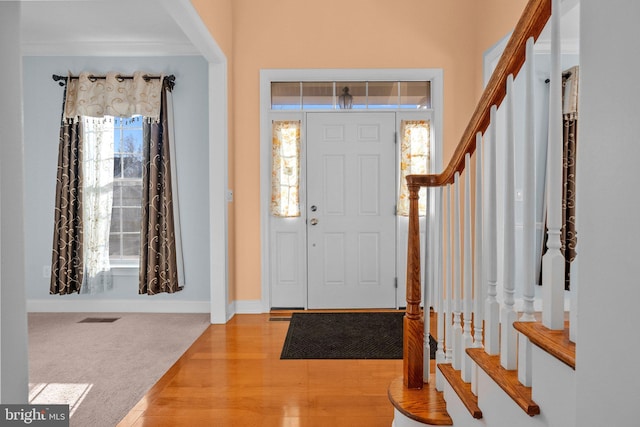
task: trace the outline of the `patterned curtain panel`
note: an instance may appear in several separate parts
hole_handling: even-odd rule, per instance
[[[401,123],[401,131],[400,192],[398,203],[398,215],[405,216],[409,216],[409,194],[406,181],[407,175],[416,174],[429,174],[430,146],[430,122],[421,120],[417,121],[409,120],[403,120]],[[426,215],[426,204],[427,206],[426,188],[421,188],[419,194],[419,214],[422,216]]]
[[[50,294],[69,294],[80,291],[83,279],[84,264],[83,259],[83,240],[82,147],[82,134],[81,123],[64,121],[61,126],[60,132],[56,190],[56,204],[54,210],[54,229]]]
[[[562,95],[563,109],[563,193],[562,208],[561,251],[565,259],[565,290],[570,290],[570,278],[571,264],[576,255],[577,234],[575,227],[575,206],[576,184],[575,180],[576,168],[577,138],[578,103],[579,79],[579,67],[575,66],[564,72],[562,78],[563,91]],[[542,256],[547,252],[548,230],[545,224],[545,229],[542,250]],[[542,267],[540,267],[539,284],[542,285]],[[540,257],[540,263],[542,263],[542,257]]]
[[[170,132],[167,110],[167,98],[174,85],[165,77],[162,84],[160,122],[145,122],[143,133],[145,148],[145,159],[143,171],[143,193],[139,293],[152,295],[165,292],[172,293],[182,290],[179,280],[176,249],[176,231],[174,227],[173,199],[171,177],[170,142]]]
[[[114,153],[113,118],[98,118],[82,117],[84,139],[83,144],[83,207],[84,229],[84,256],[85,272],[81,293],[93,294],[103,292],[113,288],[110,260],[109,245],[113,197],[114,159]]]
[[[561,250],[565,258],[565,290],[570,290],[570,266],[576,255],[577,236],[575,226],[575,198],[576,184],[575,180],[576,168],[578,97],[578,88],[579,74],[577,66],[568,70],[563,76],[563,170],[563,191],[562,214],[563,226],[561,232]]]
[[[274,121],[272,139],[272,171],[271,214],[278,217],[300,217],[299,195],[300,173],[300,121]]]

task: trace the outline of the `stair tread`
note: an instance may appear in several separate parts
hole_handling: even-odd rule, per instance
[[[514,322],[514,328],[524,335],[534,344],[575,370],[575,343],[571,342],[569,338],[569,331],[568,322],[565,322],[565,328],[562,330],[552,330],[547,328],[540,322]]]
[[[476,395],[471,392],[471,384],[463,381],[460,370],[455,370],[450,362],[444,364],[439,364],[438,367],[451,386],[472,416],[473,418],[480,419],[482,418],[482,412],[478,405],[478,399]]]
[[[431,373],[430,382],[421,389],[409,389],[404,386],[403,381],[403,377],[399,377],[393,380],[390,385],[388,391],[388,395],[391,402],[396,409],[406,416],[414,420],[425,424],[434,425],[454,425],[446,409],[446,403],[444,399],[443,394],[435,389],[435,375]]]
[[[530,416],[536,415],[540,413],[540,408],[532,399],[532,389],[523,385],[519,382],[517,370],[508,370],[502,367],[500,363],[500,355],[488,355],[483,348],[467,348],[466,352],[478,366],[486,372],[516,403],[520,407]]]

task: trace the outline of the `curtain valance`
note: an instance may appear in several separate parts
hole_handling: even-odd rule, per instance
[[[563,115],[570,115],[575,118],[578,112],[578,102],[579,80],[579,66],[575,66],[566,71],[568,75],[563,83]]]
[[[147,73],[140,71],[136,71],[131,79],[123,79],[117,72],[108,72],[105,79],[94,79],[91,73],[86,72],[80,73],[77,79],[67,78],[67,88],[63,119],[76,121],[80,116],[97,117],[102,117],[106,115],[115,116],[125,116],[142,115],[156,122],[160,119],[161,94],[163,78],[157,79],[145,79]]]

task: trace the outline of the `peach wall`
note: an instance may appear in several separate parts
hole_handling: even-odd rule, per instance
[[[234,125],[234,109],[233,84],[234,80],[233,67],[233,0],[191,0],[192,4],[227,58],[228,92],[228,172],[229,188],[235,188],[234,151],[235,130]],[[235,203],[228,203],[228,247],[229,255],[228,264],[229,270],[228,274],[229,286],[228,298],[230,302],[236,299],[235,275],[236,265],[234,254],[236,246],[235,226],[236,222],[235,213]]]
[[[482,53],[502,37],[513,25],[512,14],[518,16],[522,7],[510,3],[524,4],[524,0],[458,0],[445,2],[438,0],[326,0],[319,2],[292,0],[247,0],[219,1],[191,0],[232,62],[230,128],[230,179],[234,193],[234,201],[230,217],[230,295],[236,300],[257,300],[261,299],[260,254],[260,166],[259,159],[260,137],[259,73],[261,69],[278,68],[442,68],[444,72],[444,160],[449,158],[475,106],[482,70]],[[500,5],[508,5],[496,18],[487,16],[492,10],[501,10]],[[230,5],[232,19],[228,19]]]
[[[235,149],[237,174],[235,178],[237,258],[242,256],[242,264],[236,271],[237,299],[260,299],[260,266],[259,141],[259,71],[264,68],[443,68],[446,94],[444,119],[445,159],[452,153],[453,143],[462,132],[473,107],[469,94],[474,94],[475,86],[472,71],[477,60],[474,56],[473,12],[475,0],[442,1],[426,0],[378,0],[374,2],[359,0],[326,0],[322,2],[301,2],[297,0],[235,0],[233,38],[234,45]]]

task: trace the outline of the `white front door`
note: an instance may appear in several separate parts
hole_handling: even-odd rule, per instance
[[[328,113],[308,113],[307,118],[307,206],[308,308],[396,308],[395,266],[396,254],[396,170],[395,113],[332,112]]]

